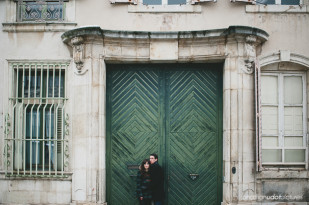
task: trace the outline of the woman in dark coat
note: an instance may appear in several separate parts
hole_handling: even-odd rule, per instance
[[[150,166],[150,163],[148,159],[144,159],[146,160],[143,160],[140,166],[140,169],[137,174],[137,190],[136,188],[137,195],[139,202],[140,205],[151,205],[151,200],[152,196],[150,188],[150,184],[151,182],[149,170]]]

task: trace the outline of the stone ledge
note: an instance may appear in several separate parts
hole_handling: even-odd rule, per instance
[[[62,22],[63,23],[55,22],[40,22],[36,23],[30,22],[10,22],[6,23],[2,23],[3,29],[1,29],[5,32],[64,32],[75,28],[77,24],[78,23],[74,23]]]
[[[309,172],[305,170],[294,170],[296,171],[288,170],[281,170],[277,171],[263,171],[256,174],[256,176],[257,180],[261,180],[268,179],[272,180],[281,179],[298,179],[302,180],[305,179],[309,179]]]
[[[246,5],[246,12],[249,13],[309,13],[309,7],[305,5]]]
[[[201,13],[201,6],[199,5],[129,5],[128,8],[128,12],[131,13]]]
[[[16,180],[23,180],[28,181],[26,180],[44,181],[72,181],[72,177],[73,173],[71,172],[64,172],[63,175],[50,175],[52,176],[44,175],[19,175],[15,174],[9,175],[5,175],[5,173],[6,172],[2,171],[0,173],[0,181],[3,180],[13,181]]]

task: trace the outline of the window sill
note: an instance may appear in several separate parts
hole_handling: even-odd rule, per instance
[[[2,23],[4,33],[5,32],[64,32],[75,28],[77,24],[78,23],[58,22],[15,22],[13,23]]]
[[[5,173],[6,172],[2,171],[0,173],[0,180],[42,180],[59,181],[72,181],[72,177],[73,173],[71,172],[64,172],[64,174],[62,175],[25,175],[20,175],[14,174],[10,175],[10,174],[5,175]]]
[[[289,179],[293,178],[298,179],[309,179],[309,172],[306,170],[271,170],[265,170],[267,171],[258,172],[256,176],[258,180],[267,179]]]
[[[128,12],[131,13],[201,13],[201,6],[199,5],[129,5],[128,8]]]
[[[309,7],[305,5],[302,6],[298,5],[246,5],[246,12],[249,13],[309,13]]]

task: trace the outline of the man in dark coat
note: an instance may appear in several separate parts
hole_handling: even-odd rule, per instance
[[[154,203],[154,205],[163,205],[164,195],[164,175],[163,170],[159,164],[158,163],[158,155],[156,154],[151,154],[150,157],[150,164],[151,162],[150,170],[151,184],[152,196]]]

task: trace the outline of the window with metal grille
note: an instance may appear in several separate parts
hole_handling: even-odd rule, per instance
[[[10,130],[5,133],[6,175],[30,176],[39,176],[43,175],[50,176],[63,176],[68,165],[68,142],[66,134],[65,111],[66,104],[65,89],[65,75],[68,64],[64,63],[11,63],[10,67],[13,84],[11,91],[10,104],[10,111],[6,118],[6,126],[9,122]]]
[[[267,73],[263,72],[260,77],[260,89],[259,100],[260,110],[258,115],[260,120],[260,140],[258,141],[260,153],[260,167],[284,166],[303,167],[307,167],[307,143],[306,104],[306,77],[304,73]]]
[[[66,20],[65,19],[65,0],[18,0],[17,3],[17,21],[36,22],[55,21],[57,22]]]

